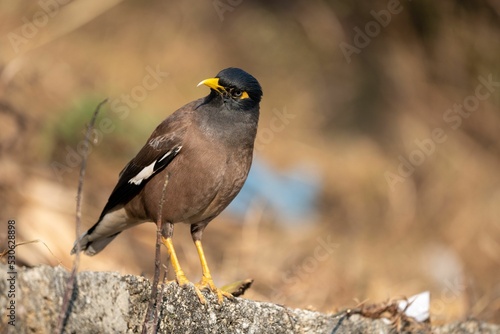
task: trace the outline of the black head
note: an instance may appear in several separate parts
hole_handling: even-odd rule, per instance
[[[222,97],[224,103],[227,103],[234,107],[238,107],[242,109],[251,109],[258,105],[262,97],[262,90],[258,81],[251,75],[239,68],[226,68],[218,73],[215,78],[203,80],[199,85],[203,84],[211,88],[211,98],[218,96]]]
[[[217,74],[216,78],[219,78],[219,84],[237,95],[247,93],[249,97],[253,100],[258,103],[261,101],[262,95],[262,91],[261,87],[259,83],[253,76],[241,69],[237,68],[228,68],[221,71]]]

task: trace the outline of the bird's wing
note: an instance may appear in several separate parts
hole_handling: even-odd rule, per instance
[[[88,255],[95,255],[114,239],[130,223],[120,210],[124,206],[137,195],[151,178],[165,168],[181,151],[184,138],[191,121],[185,114],[190,111],[181,108],[160,124],[151,135],[146,144],[139,152],[125,167],[120,173],[118,182],[111,194],[105,207],[96,223],[76,241],[71,253],[76,253],[78,246]]]
[[[99,221],[111,210],[124,205],[134,198],[151,178],[166,167],[176,156],[182,150],[182,144],[188,125],[185,117],[174,117],[178,115],[172,115],[157,127],[148,140],[146,144],[130,162],[125,167],[119,174],[119,179],[106,204],[100,216]]]

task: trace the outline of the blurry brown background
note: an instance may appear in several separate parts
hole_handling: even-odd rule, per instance
[[[89,157],[84,193],[82,230],[92,226],[116,181],[118,172],[143,144],[155,125],[183,104],[207,94],[206,88],[197,88],[195,84],[229,66],[242,67],[260,80],[264,90],[257,155],[278,171],[286,171],[303,162],[315,168],[322,182],[315,214],[300,225],[289,225],[266,213],[265,206],[258,198],[242,218],[226,214],[213,221],[203,235],[209,263],[218,285],[251,276],[256,281],[245,297],[326,311],[355,306],[360,301],[377,302],[430,290],[432,295],[432,317],[437,323],[472,316],[499,323],[500,315],[500,18],[500,4],[495,0],[377,1],[355,4],[350,1],[250,1],[246,0],[184,1],[42,1],[5,1],[0,4],[0,228],[0,239],[5,241],[8,219],[16,219],[17,241],[40,240],[17,248],[17,263],[33,266],[40,264],[71,266],[70,249],[75,238],[74,213],[79,166],[74,154],[83,137],[83,131],[98,101],[110,97],[100,117],[111,123],[97,123],[100,131]],[[81,270],[107,270],[152,277],[155,229],[150,223],[123,233],[97,257],[82,257]],[[188,276],[195,282],[201,276],[197,256],[186,226],[177,226],[174,241]],[[284,127],[272,128],[279,111],[292,115]],[[157,69],[163,75],[145,90],[144,78]],[[56,173],[53,166],[67,166]],[[124,94],[134,97],[126,103]]]

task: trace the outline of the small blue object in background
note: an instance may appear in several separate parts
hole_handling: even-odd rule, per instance
[[[320,190],[320,184],[321,178],[318,170],[314,170],[314,166],[307,165],[297,165],[293,169],[283,172],[274,169],[262,160],[254,157],[254,161],[245,184],[239,194],[230,205],[226,211],[231,214],[243,217],[250,208],[255,202],[262,203],[266,208],[266,212],[270,211],[273,216],[280,224],[293,226],[310,224],[316,214],[316,204]]]

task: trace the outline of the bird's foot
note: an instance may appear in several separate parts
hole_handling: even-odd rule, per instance
[[[183,287],[181,288],[186,288],[187,286],[191,284],[191,283],[183,273],[177,273],[176,276],[176,280],[179,286]],[[206,300],[205,298],[198,287],[195,285],[194,284],[194,289],[200,301],[200,303],[205,304],[206,304]]]
[[[179,285],[179,286],[183,287],[183,288],[187,286],[190,282],[187,278],[183,272],[177,273],[176,274],[176,280]]]
[[[217,294],[218,303],[221,304],[223,303],[223,297],[233,300],[234,296],[230,293],[221,289],[217,288],[211,277],[203,276],[200,282],[196,284],[195,285],[195,286],[198,291],[205,290],[209,290],[216,294]]]

